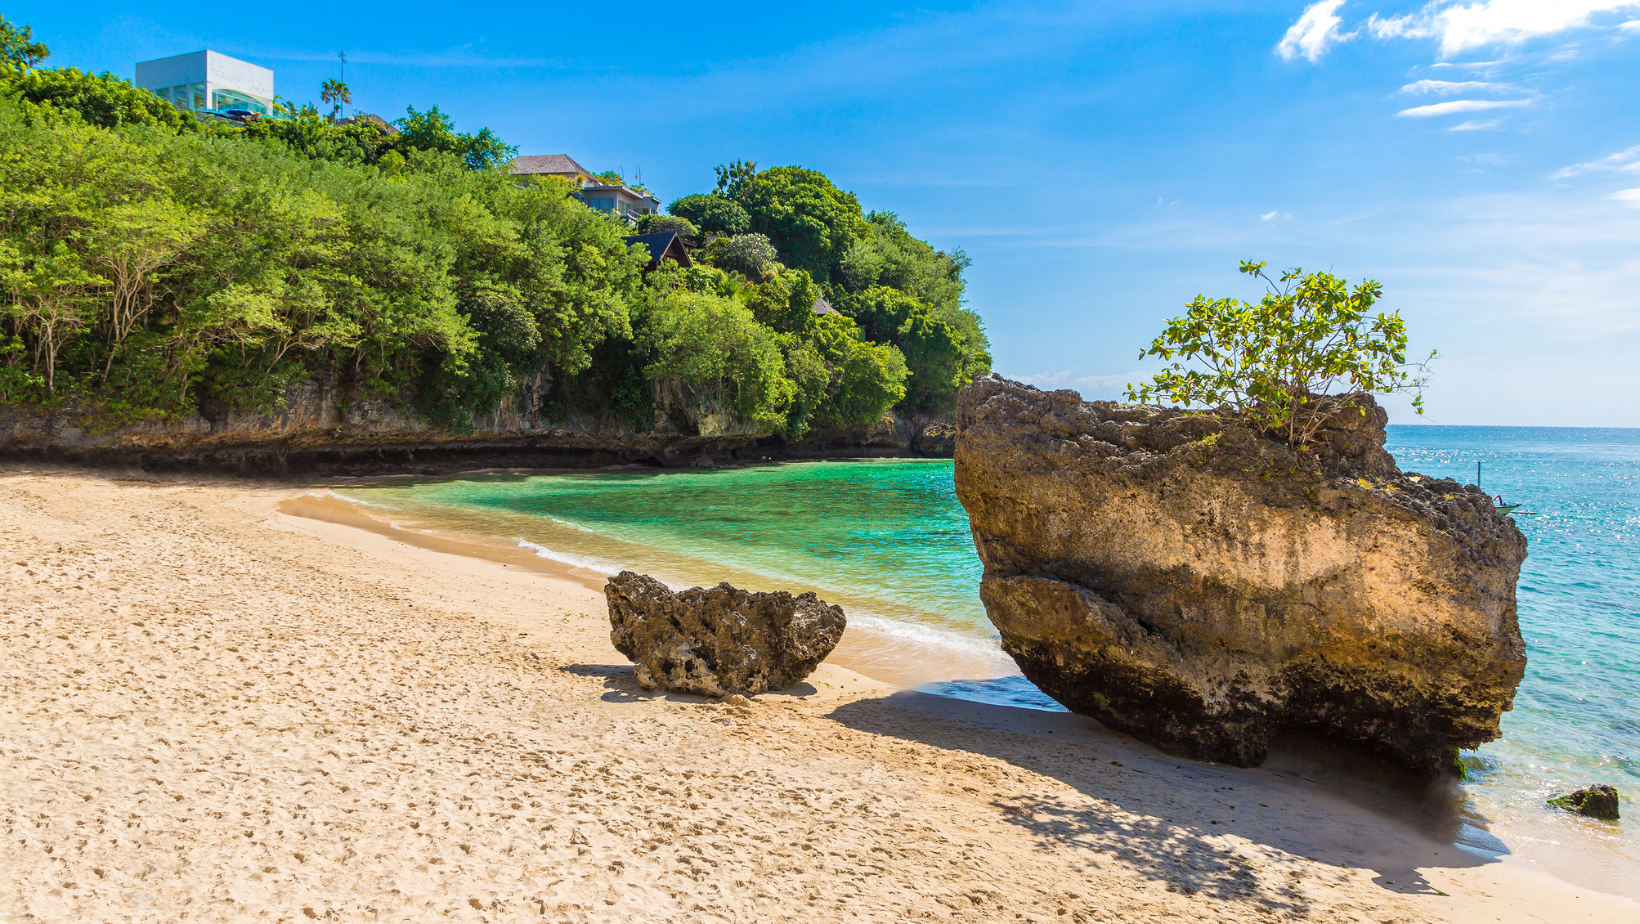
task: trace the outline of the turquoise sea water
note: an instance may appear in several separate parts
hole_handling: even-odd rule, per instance
[[[343,496],[388,510],[393,518],[418,527],[477,534],[535,549],[538,554],[603,573],[632,567],[677,585],[710,584],[723,580],[754,589],[814,590],[849,613],[853,648],[847,653],[850,666],[893,679],[1017,675],[1000,649],[976,592],[981,572],[964,513],[953,492],[950,460],[860,460],[769,465],[710,471],[624,469],[537,475],[481,475],[440,481],[346,488]],[[1028,685],[1005,679],[986,690],[1040,708],[1059,708]]]
[[[1059,708],[1020,678],[1000,651],[976,593],[981,571],[954,488],[949,460],[873,460],[772,465],[716,471],[607,470],[545,475],[481,475],[429,482],[351,486],[338,493],[381,509],[406,525],[480,535],[595,571],[634,567],[680,585],[726,581],[757,589],[812,589],[848,610],[855,647],[848,654],[853,667],[946,680],[940,692],[1049,709]],[[1523,505],[1516,519],[1530,543],[1519,587],[1520,619],[1529,650],[1529,669],[1501,738],[1469,756],[1468,799],[1499,835],[1552,852],[1572,840],[1640,865],[1640,839],[1625,830],[1543,808],[1547,795],[1592,782],[1611,782],[1629,793],[1640,790],[1640,430],[1391,426],[1389,447],[1404,469],[1471,482],[1479,459],[1486,490]]]
[[[1571,842],[1592,842],[1612,857],[1621,857],[1630,876],[1640,860],[1640,833],[1633,817],[1617,826],[1543,808],[1545,798],[1595,782],[1613,783],[1626,797],[1621,808],[1626,815],[1640,814],[1632,797],[1640,790],[1640,429],[1391,426],[1388,446],[1403,469],[1474,483],[1479,460],[1483,488],[1521,506],[1514,518],[1529,540],[1517,594],[1520,621],[1528,652],[1528,668],[1511,712],[1503,716],[1503,737],[1466,756],[1472,781],[1465,788],[1482,815],[1493,820],[1493,830],[1527,852],[1550,852]]]

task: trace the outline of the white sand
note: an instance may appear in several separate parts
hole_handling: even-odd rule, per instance
[[[1640,904],[1571,886],[1523,864],[1497,863],[1454,849],[1301,778],[1171,760],[1077,717],[976,706],[892,690],[831,666],[802,688],[739,707],[643,694],[609,642],[601,597],[583,580],[399,543],[387,536],[275,512],[297,489],[208,480],[117,480],[89,474],[11,470],[0,477],[0,906],[15,921],[1271,921],[1640,921]]]

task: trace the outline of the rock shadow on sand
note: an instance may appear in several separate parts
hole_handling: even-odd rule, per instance
[[[720,702],[715,698],[686,693],[644,688],[636,679],[636,667],[631,664],[572,664],[558,668],[562,672],[583,677],[600,678],[604,681],[605,693],[599,698],[606,703],[634,703],[662,699],[671,702],[706,704]],[[805,680],[785,690],[765,692],[759,696],[783,696],[802,697],[814,695],[818,690]]]
[[[1381,888],[1403,894],[1444,895],[1424,878],[1417,867],[1463,868],[1494,862],[1502,844],[1489,851],[1452,845],[1479,820],[1463,814],[1455,785],[1427,783],[1313,743],[1279,740],[1264,767],[1247,769],[1170,757],[1083,716],[959,700],[915,691],[839,705],[829,716],[850,729],[990,758],[1061,781],[1072,791],[1000,797],[991,801],[1007,821],[1031,831],[1045,853],[1074,848],[1092,865],[1134,869],[1173,891],[1255,906],[1280,915],[1304,917],[1312,912],[1303,882],[1330,875],[1341,880],[1365,868]],[[1318,874],[1314,862],[1331,869]]]

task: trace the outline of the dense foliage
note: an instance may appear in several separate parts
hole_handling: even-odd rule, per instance
[[[754,162],[736,161],[717,170],[717,188],[710,193],[685,196],[672,203],[667,210],[696,224],[704,246],[700,258],[721,268],[755,279],[769,265],[807,274],[834,308],[856,321],[865,340],[894,346],[902,354],[909,371],[906,394],[897,404],[903,412],[948,413],[961,386],[990,371],[989,345],[977,315],[963,307],[963,272],[970,263],[961,250],[945,253],[912,236],[897,215],[885,212],[862,213],[855,195],[836,188],[824,174],[794,166],[759,171]],[[761,250],[760,241],[767,241],[773,254]]]
[[[0,268],[0,403],[71,411],[100,426],[194,414],[260,413],[278,407],[299,389],[324,388],[346,403],[375,397],[457,429],[484,425],[487,415],[528,410],[596,417],[631,428],[802,433],[813,427],[873,423],[892,407],[918,412],[948,408],[958,386],[989,368],[978,318],[961,307],[963,257],[935,252],[891,216],[862,215],[854,198],[811,170],[763,171],[738,162],[717,193],[686,197],[645,227],[678,232],[698,246],[696,266],[647,268],[648,251],[625,243],[634,227],[581,204],[563,180],[518,182],[504,169],[516,152],[488,130],[462,134],[439,108],[409,109],[394,132],[359,119],[343,125],[307,106],[243,125],[195,117],[117,77],[35,67],[48,51],[0,19]],[[823,295],[844,313],[814,314]]]
[[[1344,280],[1323,272],[1305,274],[1301,269],[1287,270],[1274,281],[1263,273],[1265,264],[1243,261],[1239,272],[1265,280],[1268,290],[1259,303],[1196,296],[1185,315],[1169,321],[1166,329],[1140,357],[1153,356],[1171,362],[1148,383],[1128,387],[1128,399],[1141,403],[1162,402],[1225,411],[1303,446],[1329,420],[1329,407],[1315,400],[1341,387],[1347,394],[1408,392],[1414,394],[1413,407],[1421,414],[1425,363],[1408,364],[1406,327],[1397,313],[1368,314],[1383,293],[1380,284],[1368,279],[1351,289]]]
[[[751,218],[737,202],[721,196],[696,194],[681,198],[670,205],[668,211],[673,215],[689,220],[700,232],[727,235],[741,234],[751,229]]]

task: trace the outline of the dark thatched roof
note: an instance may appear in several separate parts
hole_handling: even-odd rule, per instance
[[[690,267],[692,263],[684,248],[680,237],[676,231],[666,231],[625,237],[627,245],[642,244],[648,249],[651,258],[647,268],[652,269],[659,265],[662,259],[672,259],[684,268]]]

